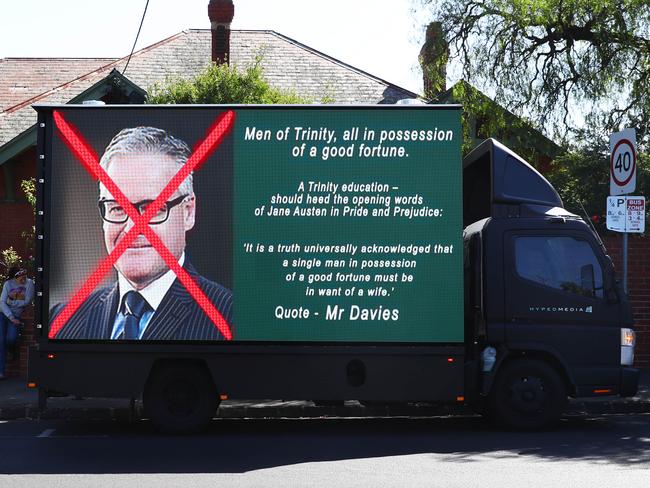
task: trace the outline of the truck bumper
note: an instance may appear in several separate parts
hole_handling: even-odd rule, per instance
[[[577,371],[580,374],[575,374],[574,379],[576,386],[575,397],[579,398],[611,396],[629,397],[633,396],[637,393],[640,375],[640,371],[635,368],[621,366],[609,368],[582,368]]]
[[[638,389],[640,370],[633,368],[629,368],[621,368],[620,393],[620,397],[630,397],[636,395]]]

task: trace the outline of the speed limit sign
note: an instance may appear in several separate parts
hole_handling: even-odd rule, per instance
[[[610,195],[619,195],[628,194],[634,191],[636,186],[636,175],[637,157],[635,129],[624,129],[623,131],[615,133],[610,136]]]

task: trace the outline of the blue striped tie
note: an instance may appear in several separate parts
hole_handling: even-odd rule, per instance
[[[124,339],[131,340],[139,339],[139,331],[140,321],[148,305],[145,299],[138,292],[130,291],[124,295],[124,313],[126,317],[124,325]]]

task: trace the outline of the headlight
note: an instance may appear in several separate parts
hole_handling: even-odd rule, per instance
[[[634,347],[636,343],[636,335],[633,329],[626,328],[621,328],[621,365],[626,366],[632,366],[634,361]]]
[[[621,346],[625,346],[634,347],[636,342],[636,335],[634,330],[627,328],[621,328]]]

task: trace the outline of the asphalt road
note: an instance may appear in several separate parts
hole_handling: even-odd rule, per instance
[[[544,432],[504,432],[488,425],[478,418],[388,419],[216,420],[205,434],[186,438],[157,435],[147,422],[9,421],[0,424],[0,486],[19,488],[74,486],[95,487],[244,487],[389,487],[497,487],[501,488],[568,487],[610,488],[617,486],[629,488],[650,486],[650,415],[610,415],[564,419],[556,429]]]

